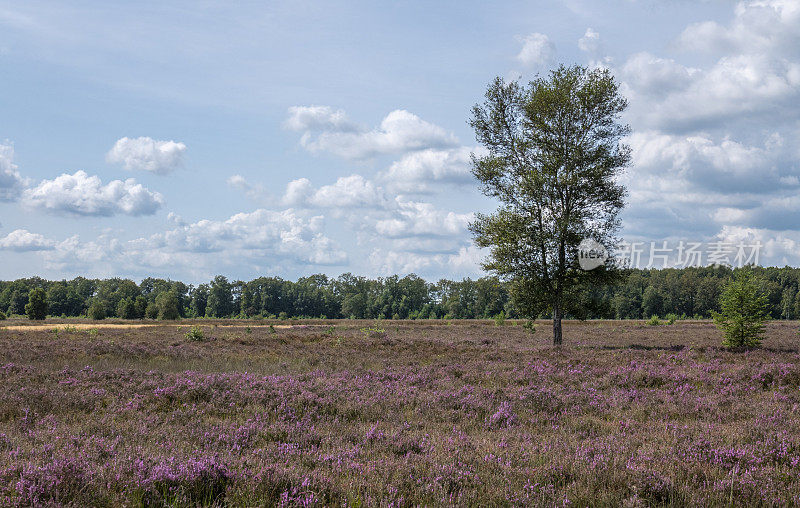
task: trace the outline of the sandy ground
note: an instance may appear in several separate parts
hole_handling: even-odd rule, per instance
[[[125,329],[170,326],[180,327],[193,326],[216,326],[220,328],[233,328],[249,326],[253,328],[260,327],[267,327],[270,325],[205,325],[148,323],[117,324],[101,323],[83,323],[69,324],[59,323],[57,324],[41,324],[0,326],[0,330],[19,331],[49,330],[60,329],[80,330],[99,329]],[[295,325],[273,325],[275,329],[286,329],[291,328]],[[295,326],[309,326],[307,325],[297,325]]]

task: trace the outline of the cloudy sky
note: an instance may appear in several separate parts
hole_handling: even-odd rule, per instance
[[[526,80],[560,63],[609,67],[631,103],[625,119],[632,126],[633,165],[623,178],[630,191],[622,235],[630,241],[762,242],[761,264],[800,264],[800,2],[792,0],[725,1],[616,0],[388,2],[350,1],[223,2],[143,1],[133,2],[0,0],[0,277],[161,276],[198,283],[220,273],[239,279],[272,274],[292,279],[309,273],[380,275],[414,272],[427,278],[479,276],[482,253],[473,246],[466,227],[475,212],[491,211],[496,204],[480,195],[469,171],[469,154],[478,149],[466,121],[493,76]]]

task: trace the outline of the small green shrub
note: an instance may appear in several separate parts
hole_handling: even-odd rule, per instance
[[[504,326],[506,319],[506,315],[504,311],[502,311],[493,318],[496,326]]]
[[[665,316],[668,325],[671,325],[675,323],[675,321],[679,319],[677,315],[673,313],[670,313]]]
[[[535,334],[536,330],[536,326],[534,321],[532,320],[528,320],[522,325],[524,329],[528,330],[531,334]]]
[[[198,326],[193,326],[186,332],[185,336],[188,340],[195,341],[203,341],[205,338],[202,328]]]
[[[7,318],[6,314],[4,312],[0,311],[0,320],[6,320]]]
[[[658,316],[654,315],[647,321],[647,325],[652,326],[658,326],[662,324]]]
[[[723,346],[731,348],[750,348],[759,346],[764,333],[764,323],[769,317],[768,310],[769,306],[767,296],[762,289],[760,282],[751,270],[741,269],[735,276],[724,288],[720,298],[721,313],[712,313],[716,326],[722,330],[724,335]]]

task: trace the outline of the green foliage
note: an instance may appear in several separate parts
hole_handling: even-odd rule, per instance
[[[7,318],[6,314],[4,312],[0,311],[0,320],[6,320]]]
[[[160,320],[175,320],[180,318],[180,313],[177,295],[174,292],[170,291],[169,292],[161,293],[156,299],[155,303],[158,309],[157,318]]]
[[[204,333],[201,327],[194,325],[196,326],[191,326],[191,328],[186,332],[185,336],[188,340],[193,341],[201,341],[205,340]]]
[[[759,346],[764,335],[765,321],[769,319],[767,296],[764,292],[761,281],[754,275],[751,269],[741,269],[736,272],[733,279],[723,289],[720,301],[721,311],[713,315],[717,327],[723,331],[724,336],[723,345],[730,348],[750,348]]]
[[[484,104],[474,106],[470,123],[488,155],[473,158],[473,173],[482,185],[483,194],[500,200],[501,205],[493,215],[479,214],[470,227],[478,246],[490,248],[490,259],[483,266],[508,282],[515,305],[523,315],[534,318],[545,312],[552,312],[554,323],[554,344],[561,344],[561,320],[565,312],[584,317],[584,296],[590,285],[613,281],[615,272],[606,266],[589,271],[581,270],[577,262],[578,246],[583,239],[592,238],[604,245],[612,246],[619,224],[618,215],[623,206],[625,191],[616,178],[630,160],[630,149],[620,141],[630,130],[618,120],[627,105],[610,71],[561,65],[546,78],[540,76],[527,86],[497,78],[487,89]]]
[[[672,325],[676,322],[675,321],[679,319],[677,315],[673,313],[668,313],[665,317],[666,320],[668,325]]]
[[[10,295],[9,302],[7,310],[9,315],[19,315],[24,313],[24,309],[27,302],[27,290],[18,288],[15,288]]]
[[[136,307],[134,299],[130,297],[126,297],[121,300],[120,301],[117,308],[116,314],[119,318],[126,319],[136,319],[137,317]]]
[[[145,316],[148,303],[147,298],[142,295],[137,296],[134,302],[135,310],[135,319],[143,319]]]
[[[146,307],[145,312],[145,318],[154,320],[158,318],[159,313],[159,309],[158,305],[154,302],[150,302]]]
[[[94,300],[89,307],[87,313],[89,318],[93,320],[102,320],[106,318],[106,312],[105,307],[99,300]]]
[[[536,328],[535,321],[531,320],[527,320],[523,325],[523,328],[530,332],[531,334],[535,334],[536,330]]]
[[[308,277],[293,282],[274,277],[261,277],[245,283],[240,281],[230,284],[234,316],[248,315],[240,306],[247,304],[258,312],[251,318],[280,316],[288,319],[292,316],[373,319],[397,314],[402,319],[438,319],[445,315],[449,319],[491,319],[503,310],[508,320],[524,317],[510,296],[515,282],[505,282],[494,276],[476,279],[425,281],[414,275],[370,279],[344,274],[334,280],[321,276]],[[648,319],[652,314],[686,316],[696,319],[709,318],[713,311],[720,312],[719,297],[724,286],[734,273],[730,267],[712,267],[651,270],[629,269],[621,271],[622,282],[618,285],[598,284],[580,288],[573,293],[575,307],[563,315],[567,318]],[[79,277],[68,281],[49,281],[34,277],[13,281],[0,281],[0,309],[8,316],[8,308],[24,310],[30,291],[38,287],[46,289],[48,316],[87,316],[88,307],[96,300],[103,304],[106,316],[131,317],[129,299],[134,301],[134,319],[144,319],[149,304],[153,304],[148,317],[158,319],[157,298],[163,293],[172,292],[177,296],[179,316],[205,317],[203,284],[193,289],[180,282],[147,278],[136,289],[125,279],[93,280]],[[763,281],[771,318],[778,319],[800,319],[800,268],[755,267],[753,272]],[[100,285],[104,289],[99,297],[93,294]]]
[[[658,326],[662,324],[662,323],[657,315],[652,315],[650,319],[647,321],[647,325],[652,326]]]
[[[46,293],[43,288],[34,288],[29,293],[28,298],[28,302],[25,306],[25,312],[30,320],[43,320],[46,318],[48,309],[47,304]]]
[[[232,292],[232,287],[227,278],[218,274],[211,283],[208,296],[205,315],[209,317],[228,317],[232,315],[234,310]]]
[[[505,326],[506,316],[504,311],[502,311],[493,317],[496,326]]]

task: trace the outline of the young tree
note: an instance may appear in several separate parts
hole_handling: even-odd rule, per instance
[[[34,288],[29,293],[28,302],[25,306],[26,313],[29,319],[34,320],[45,320],[47,313],[47,302],[45,289],[39,288]]]
[[[742,269],[737,272],[734,277],[724,288],[720,298],[721,313],[713,312],[714,321],[723,332],[724,336],[723,345],[730,348],[745,347],[757,347],[761,342],[764,332],[764,322],[769,319],[769,307],[767,298],[752,270]]]
[[[625,192],[615,179],[630,160],[630,148],[620,141],[630,130],[618,121],[627,104],[608,70],[561,66],[547,78],[539,77],[526,86],[496,78],[488,87],[484,104],[474,106],[470,122],[478,140],[487,150],[485,155],[473,155],[473,174],[481,182],[483,193],[500,201],[501,207],[492,215],[479,215],[471,226],[477,245],[491,248],[491,257],[483,266],[510,283],[511,294],[518,309],[529,317],[536,317],[546,311],[552,312],[554,345],[562,344],[562,316],[566,313],[580,314],[580,294],[588,285],[614,279],[614,270],[604,266],[588,271],[580,270],[577,261],[578,244],[585,238],[591,238],[609,248],[614,242]]]

